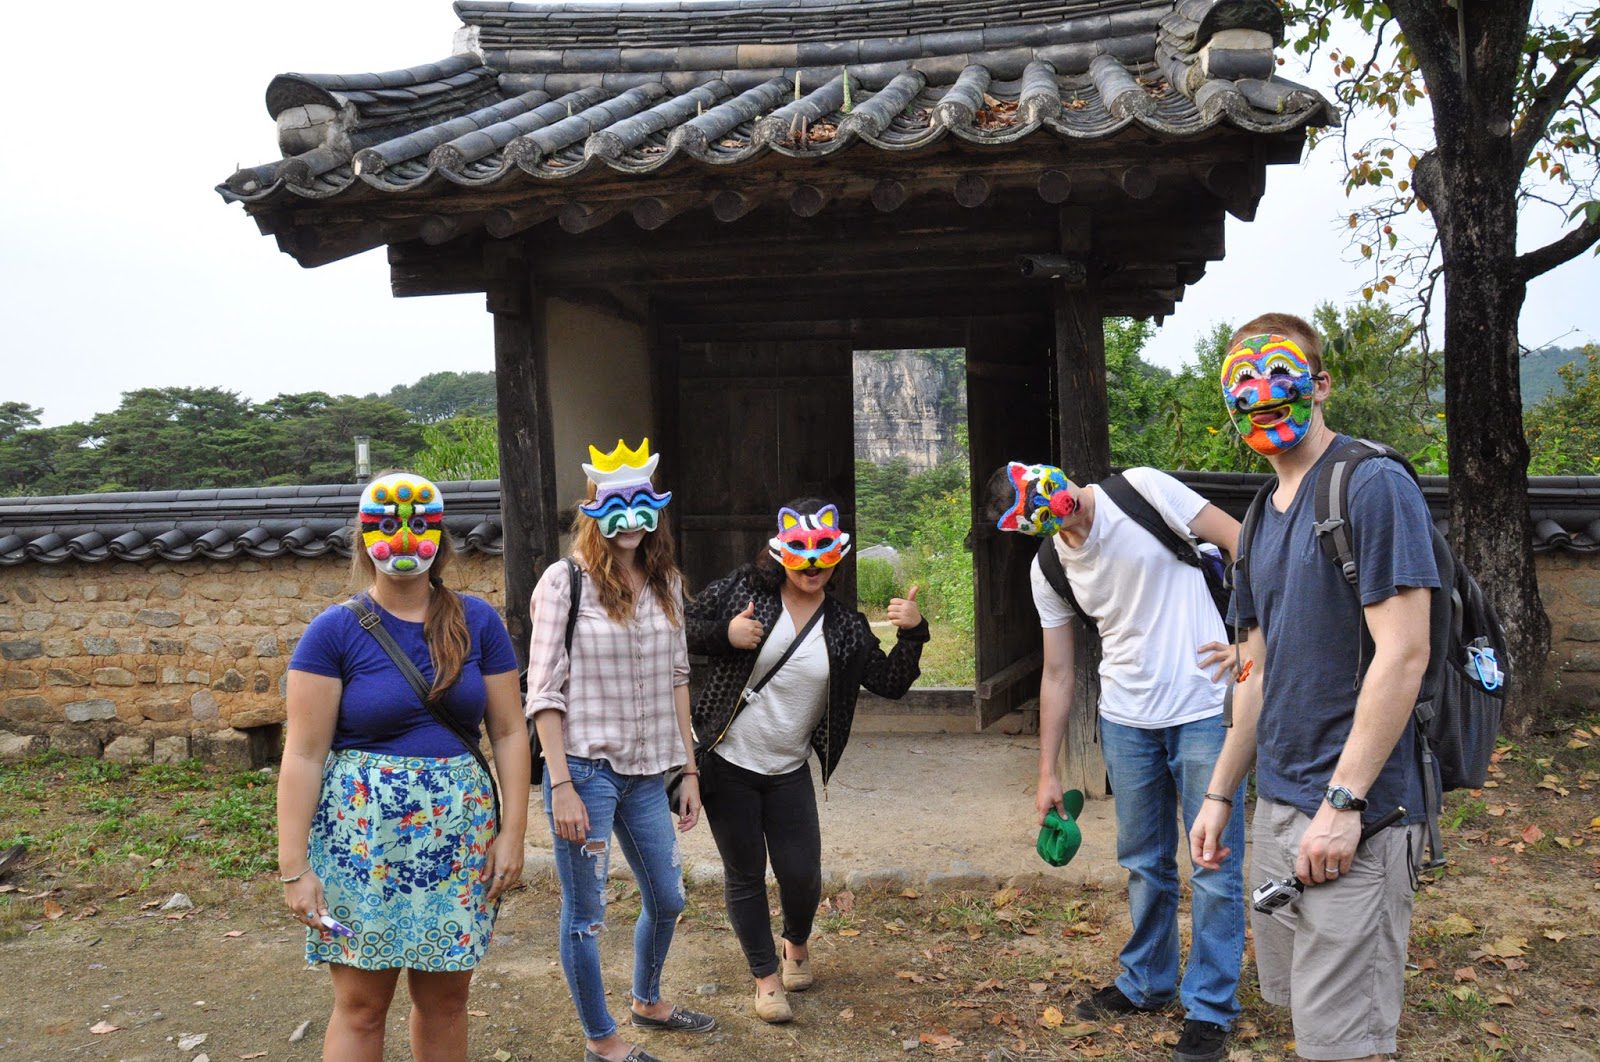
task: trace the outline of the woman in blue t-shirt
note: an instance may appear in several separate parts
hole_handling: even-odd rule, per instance
[[[419,476],[395,472],[372,481],[362,495],[353,567],[357,584],[371,584],[358,598],[430,686],[430,700],[474,742],[486,723],[504,799],[500,822],[496,822],[493,784],[462,736],[435,717],[380,641],[349,607],[332,606],[310,623],[291,660],[287,688],[287,729],[278,796],[280,874],[288,907],[307,926],[306,960],[329,963],[335,1000],[324,1044],[324,1058],[378,1058],[382,1053],[387,1012],[402,968],[413,1004],[409,1028],[414,1057],[467,1058],[467,999],[472,972],[486,951],[500,896],[518,881],[522,868],[530,763],[517,679],[517,663],[504,623],[491,604],[447,589],[442,580],[454,551],[442,521],[443,505],[438,486]]]

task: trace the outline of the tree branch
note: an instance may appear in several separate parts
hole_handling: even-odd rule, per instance
[[[1576,257],[1600,240],[1600,218],[1586,221],[1561,237],[1541,247],[1518,256],[1515,260],[1515,267],[1524,283],[1538,277]]]
[[[1587,40],[1573,53],[1556,66],[1550,78],[1533,96],[1513,136],[1512,152],[1519,165],[1525,164],[1569,94],[1600,55],[1600,33]]]

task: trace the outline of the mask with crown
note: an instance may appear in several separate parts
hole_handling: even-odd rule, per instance
[[[671,492],[656,492],[650,482],[660,457],[649,453],[649,440],[645,437],[637,449],[630,449],[621,438],[611,453],[602,453],[593,445],[589,446],[590,462],[583,465],[584,472],[597,489],[595,499],[580,506],[580,512],[596,520],[602,535],[607,538],[631,531],[655,531],[659,524],[659,512],[672,500]]]

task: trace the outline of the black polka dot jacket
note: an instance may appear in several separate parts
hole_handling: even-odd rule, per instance
[[[899,629],[895,646],[885,654],[865,615],[824,597],[823,635],[830,669],[827,709],[810,742],[818,756],[824,782],[831,775],[848,741],[860,687],[893,700],[903,696],[919,676],[922,647],[930,637],[926,618],[915,628]],[[740,694],[748,683],[760,677],[751,675],[760,649],[736,650],[727,639],[728,623],[753,601],[754,615],[769,636],[782,608],[780,596],[757,582],[746,567],[708,585],[686,607],[686,630],[689,652],[712,658],[705,675],[696,675],[698,689],[693,705],[693,723],[701,754],[719,741],[729,725]]]

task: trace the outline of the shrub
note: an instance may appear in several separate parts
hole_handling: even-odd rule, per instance
[[[890,601],[899,592],[898,579],[893,566],[890,562],[881,558],[874,557],[859,560],[857,567],[857,587],[859,606],[869,609],[885,609]]]

